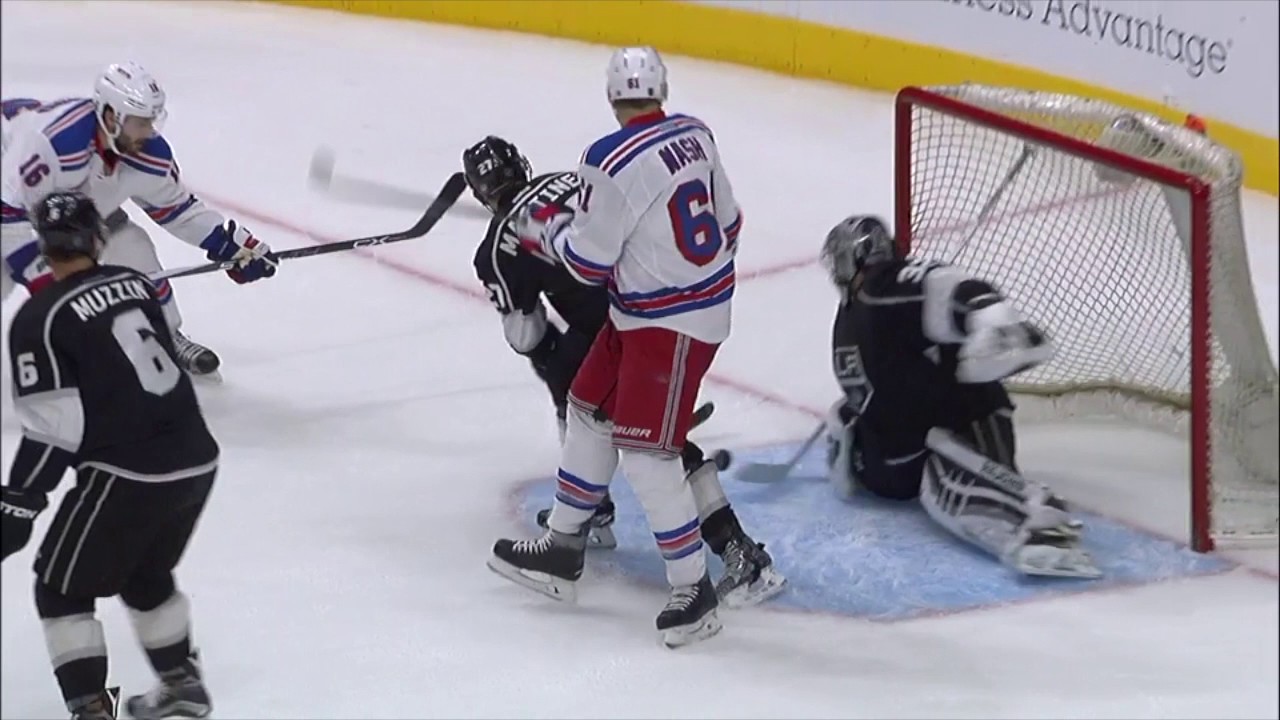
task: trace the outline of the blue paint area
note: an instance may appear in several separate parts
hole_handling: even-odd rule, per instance
[[[734,470],[749,462],[785,463],[798,448],[797,444],[739,452],[722,479],[728,497],[748,533],[765,544],[789,582],[787,589],[770,603],[790,609],[825,612],[887,621],[1037,599],[1124,584],[1137,584],[1178,577],[1217,573],[1235,566],[1222,558],[1198,554],[1179,544],[1089,513],[1079,516],[1087,524],[1083,543],[1105,574],[1102,579],[1028,578],[1008,569],[984,553],[961,542],[931,522],[918,503],[885,501],[863,493],[848,503],[837,498],[825,480],[824,451],[819,442],[786,480],[767,486],[736,481]],[[653,586],[665,586],[663,565],[639,504],[625,479],[618,478],[610,485],[617,508],[618,549],[590,551],[587,572],[614,571]],[[555,483],[550,479],[522,487],[520,499],[521,515],[531,529],[537,509],[551,506]],[[719,559],[709,554],[713,576],[720,572]]]

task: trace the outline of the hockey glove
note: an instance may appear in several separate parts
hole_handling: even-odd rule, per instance
[[[961,383],[979,383],[999,381],[1052,359],[1055,349],[1043,332],[1033,324],[1024,320],[1005,301],[971,312],[968,317],[968,337],[959,350],[956,377]]]
[[[562,262],[563,232],[568,228],[574,217],[571,210],[559,205],[549,204],[536,209],[525,206],[513,221],[513,228],[522,247],[527,251],[535,255]]]
[[[242,284],[271,277],[275,274],[278,263],[278,259],[269,246],[259,240],[249,231],[232,220],[228,220],[225,225],[217,227],[200,243],[200,247],[206,251],[208,259],[215,262],[236,261],[237,266],[227,271],[227,275],[238,284]]]
[[[3,560],[25,547],[31,536],[34,520],[47,505],[47,496],[43,493],[24,492],[4,487],[0,492],[0,534],[2,534]]]

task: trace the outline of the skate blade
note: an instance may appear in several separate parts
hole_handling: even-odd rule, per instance
[[[544,573],[524,570],[496,557],[492,557],[486,562],[489,569],[501,576],[521,586],[539,593],[556,600],[572,603],[576,603],[576,583]]]
[[[719,601],[724,605],[732,609],[739,609],[760,604],[772,598],[782,592],[785,588],[787,579],[771,567],[762,569],[757,580],[745,586],[741,586],[728,591]]]
[[[223,385],[223,378],[219,370],[215,370],[204,374],[188,373],[193,380],[213,385]]]
[[[696,623],[689,625],[669,628],[660,632],[663,645],[669,649],[675,649],[708,639],[718,634],[722,629],[722,624],[715,610],[711,610]]]
[[[1025,559],[1013,562],[1013,567],[1023,574],[1031,576],[1085,579],[1098,579],[1104,575],[1101,571],[1086,554],[1073,553],[1059,558]]]
[[[588,549],[592,549],[611,550],[617,548],[617,539],[610,527],[592,527],[589,532],[587,545]]]

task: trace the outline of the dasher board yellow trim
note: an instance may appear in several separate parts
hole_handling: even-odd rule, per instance
[[[264,0],[273,3],[376,16],[522,32],[610,45],[648,44],[664,52],[733,63],[800,77],[826,80],[856,87],[893,92],[903,87],[952,84],[964,82],[1031,89],[1098,98],[1181,123],[1186,113],[1152,101],[1041,71],[902,40],[788,18],[722,7],[668,0]],[[1214,139],[1239,153],[1245,166],[1245,186],[1275,195],[1280,194],[1280,141],[1213,118],[1208,109],[1198,109]]]

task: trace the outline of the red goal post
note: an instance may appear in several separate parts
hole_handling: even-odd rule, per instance
[[[968,84],[903,90],[897,93],[895,127],[895,223],[898,240],[910,254],[952,261],[992,281],[1050,333],[1060,351],[1053,361],[1011,379],[1022,416],[1028,404],[1051,417],[1116,416],[1184,435],[1189,442],[1190,543],[1203,552],[1224,541],[1276,540],[1280,515],[1277,509],[1277,434],[1280,430],[1276,368],[1270,357],[1250,278],[1240,206],[1241,162],[1233,152],[1192,130],[1111,103],[1060,94]]]

